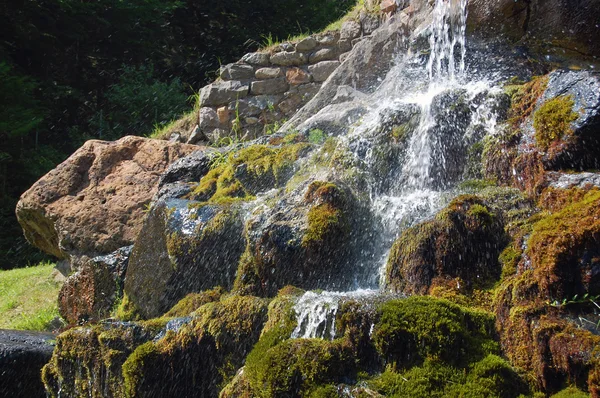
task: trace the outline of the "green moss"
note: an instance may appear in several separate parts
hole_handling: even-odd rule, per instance
[[[159,349],[155,343],[150,341],[138,346],[123,364],[122,369],[124,383],[125,397],[137,397],[137,386],[141,384],[145,376],[143,370],[152,364],[157,362],[160,357],[161,353]]]
[[[491,213],[487,207],[483,205],[478,203],[473,203],[475,204],[471,205],[467,211],[467,215],[475,218],[479,220],[482,225],[491,225],[495,219],[495,215]]]
[[[204,176],[191,194],[191,198],[202,202],[219,203],[229,203],[240,200],[246,201],[252,199],[255,194],[266,189],[283,185],[290,176],[295,161],[307,152],[311,145],[305,142],[287,143],[279,147],[264,145],[252,145],[230,153],[220,161]]]
[[[249,356],[246,363],[246,370],[249,381],[258,397],[269,397],[286,396],[290,394],[303,396],[316,389],[326,383],[338,381],[351,376],[353,371],[353,357],[341,340],[329,341],[317,339],[290,339],[282,342],[265,351],[263,357]]]
[[[313,242],[318,242],[322,241],[324,237],[334,231],[340,222],[341,212],[330,204],[326,203],[310,208],[308,215],[308,228],[302,242],[304,246],[309,245]]]
[[[307,229],[302,241],[302,246],[307,247],[316,244],[322,244],[323,241],[330,240],[345,234],[347,226],[347,221],[343,211],[345,204],[345,195],[335,184],[321,181],[317,181],[310,184],[305,195],[305,200],[310,203],[315,203],[308,212],[307,216],[308,224]]]
[[[514,244],[509,244],[503,251],[500,255],[499,260],[502,265],[502,279],[506,279],[510,276],[515,275],[517,271],[517,266],[521,258],[522,254],[522,250],[516,248]]]
[[[575,387],[569,387],[551,396],[551,398],[589,398],[590,396],[589,394],[582,391]]]
[[[307,396],[310,398],[335,398],[339,397],[338,390],[336,386],[331,384],[327,384],[329,385],[320,386],[313,389]]]
[[[508,362],[495,355],[490,355],[466,368],[455,367],[438,360],[428,359],[420,366],[415,366],[404,372],[398,373],[388,367],[384,373],[370,381],[370,385],[383,395],[393,397],[419,398],[432,397],[446,398],[455,397],[499,397],[506,398],[515,397],[522,393],[527,393],[528,389]]]
[[[138,308],[135,305],[128,297],[127,293],[124,293],[121,302],[117,307],[114,316],[118,319],[122,321],[133,321],[141,319]]]
[[[405,372],[401,373],[396,373],[390,368],[376,378],[370,383],[377,391],[385,396],[391,397],[422,398],[428,397],[439,398],[448,396],[445,391],[453,385],[464,382],[464,374],[461,370],[435,360],[427,360],[420,366],[416,366]]]
[[[380,321],[375,325],[373,336],[374,343],[383,358],[395,368],[404,368],[421,363],[427,358],[439,359],[452,364],[463,365],[491,353],[498,353],[499,347],[492,337],[493,325],[493,317],[484,313],[463,308],[446,300],[414,296],[404,300],[392,300],[382,305]]]
[[[534,114],[534,123],[536,143],[541,149],[546,150],[550,147],[552,143],[556,142],[562,139],[566,136],[572,134],[571,123],[579,117],[577,113],[573,111],[574,101],[572,96],[559,96],[545,102]]]
[[[210,302],[218,301],[223,293],[223,289],[220,287],[216,287],[213,289],[198,293],[190,293],[182,299],[165,314],[166,317],[182,317],[187,316],[202,306]]]

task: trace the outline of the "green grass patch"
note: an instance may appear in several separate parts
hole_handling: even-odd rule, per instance
[[[58,315],[57,297],[62,283],[55,280],[53,272],[55,265],[46,261],[35,266],[4,271],[0,271],[0,329],[36,330],[40,331],[47,330],[51,321]]]

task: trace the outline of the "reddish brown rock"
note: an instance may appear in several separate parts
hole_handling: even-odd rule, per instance
[[[18,219],[28,240],[37,247],[48,253],[60,258],[66,258],[71,254],[84,254],[88,255],[107,254],[121,247],[132,244],[141,227],[144,216],[144,206],[148,204],[157,189],[158,179],[168,165],[179,158],[199,149],[198,146],[128,136],[114,142],[92,140],[87,142],[68,159],[43,177],[22,195],[16,210]]]
[[[292,85],[297,85],[301,84],[310,83],[311,79],[311,75],[305,71],[299,68],[292,68],[287,70],[286,75],[288,82]]]
[[[397,5],[395,0],[383,0],[381,3],[380,7],[382,12],[385,13],[392,13],[396,11],[397,9]]]

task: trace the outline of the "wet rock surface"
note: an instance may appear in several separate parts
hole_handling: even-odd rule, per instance
[[[40,376],[42,367],[48,362],[54,349],[56,335],[48,333],[31,332],[11,330],[0,330],[0,395],[8,397],[45,397],[46,395]]]
[[[125,285],[125,293],[130,301],[144,318],[156,317],[165,312],[188,293],[197,292],[219,286],[230,288],[233,283],[238,262],[244,248],[243,227],[240,208],[234,206],[200,205],[196,202],[178,199],[168,199],[155,205],[148,216],[132,250]]]
[[[108,255],[91,258],[83,257],[76,260],[72,265],[77,271],[68,277],[62,287],[58,298],[60,315],[70,324],[83,324],[89,322],[95,322],[109,317],[111,312],[118,300],[122,297],[124,281],[132,245],[120,249]]]

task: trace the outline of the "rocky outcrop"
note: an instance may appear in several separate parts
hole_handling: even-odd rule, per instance
[[[0,330],[0,395],[6,397],[25,398],[46,397],[44,387],[40,379],[40,373],[42,368],[49,360],[53,352],[55,335],[48,333],[41,333],[11,330]]]
[[[90,256],[106,254],[133,243],[141,227],[144,215],[144,206],[148,204],[156,191],[159,177],[173,161],[198,149],[196,146],[177,144],[137,137],[125,137],[115,142],[89,141],[64,162],[41,179],[23,194],[17,206],[17,216],[28,240],[38,248],[61,259],[83,254]]]

